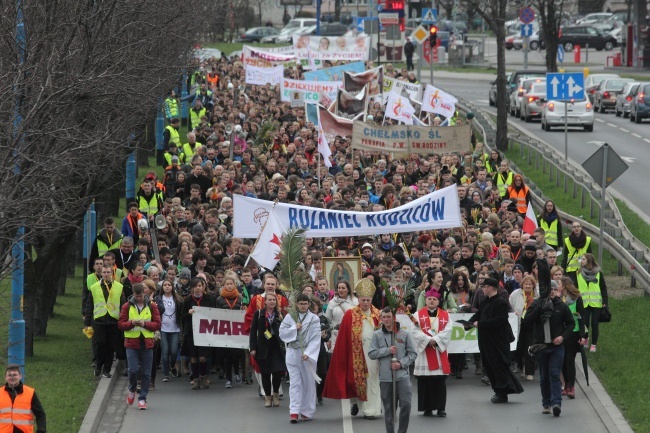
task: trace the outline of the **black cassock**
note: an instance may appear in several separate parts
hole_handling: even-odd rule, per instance
[[[478,343],[485,372],[490,380],[492,387],[496,394],[502,395],[523,393],[523,388],[511,370],[510,343],[514,338],[508,319],[509,303],[502,296],[496,295],[490,298],[485,298],[480,305],[478,310],[469,321],[472,323],[478,320]]]

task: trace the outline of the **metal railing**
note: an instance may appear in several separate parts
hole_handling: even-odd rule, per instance
[[[548,167],[549,181],[555,181],[559,188],[563,177],[563,192],[572,194],[573,199],[580,199],[581,209],[588,205],[591,219],[599,214],[601,190],[584,171],[558,155],[556,151],[546,144],[522,134],[508,134],[509,145],[518,144],[522,158],[526,156],[529,165],[542,166],[543,173]],[[608,193],[606,197],[605,221],[603,247],[618,261],[618,274],[622,276],[624,268],[630,274],[632,287],[639,285],[650,295],[650,249],[634,236],[625,225],[615,202]],[[473,128],[484,137],[484,143],[487,148],[496,148],[496,126],[490,115],[471,102],[461,99],[457,105],[460,110],[474,113]],[[600,228],[579,217],[558,210],[559,216],[567,229],[570,227],[564,221],[579,221],[587,235],[597,241]],[[540,210],[548,199],[536,185],[527,178],[526,183],[530,187],[533,206]],[[513,171],[524,174],[519,168],[511,164]],[[572,180],[572,187],[570,192],[568,178]]]

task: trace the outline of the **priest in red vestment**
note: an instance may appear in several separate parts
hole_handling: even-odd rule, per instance
[[[379,381],[379,366],[377,360],[373,360],[368,357],[368,352],[374,331],[380,326],[380,311],[372,305],[372,299],[376,289],[373,280],[364,277],[357,285],[355,289],[359,301],[359,305],[347,311],[342,320],[323,392],[323,397],[335,399],[351,399],[351,415],[356,415],[361,408],[366,419],[374,419],[381,414],[381,401]]]

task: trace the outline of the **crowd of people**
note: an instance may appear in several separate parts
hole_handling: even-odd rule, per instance
[[[581,345],[597,351],[599,314],[608,301],[604,278],[591,252],[591,240],[576,221],[566,239],[553,201],[547,202],[538,218],[539,227],[529,234],[522,231],[531,194],[523,179],[498,152],[476,143],[470,152],[399,156],[356,149],[348,136],[330,142],[332,168],[317,156],[318,128],[306,119],[305,110],[280,101],[279,87],[244,85],[244,65],[236,58],[221,57],[198,62],[190,79],[188,133],[181,133],[180,104],[173,91],[165,101],[165,175],[160,180],[154,171],[148,172],[119,229],[115,218],[106,218],[91,251],[83,308],[85,324],[92,327],[95,377],[110,377],[114,354],[128,363],[129,384],[127,403],[146,409],[147,393],[156,387],[156,366],[161,365],[162,383],[187,375],[193,389],[209,388],[213,372],[226,389],[258,379],[265,407],[279,407],[283,378],[289,381],[290,422],[309,421],[324,398],[352,399],[351,412],[372,420],[383,413],[392,426],[391,376],[397,375],[400,431],[406,431],[411,406],[410,373],[418,379],[418,410],[426,416],[446,416],[447,377],[462,379],[469,360],[475,363],[475,373],[494,389],[493,403],[507,403],[509,394],[523,391],[514,372],[529,381],[539,369],[544,413],[559,415],[563,395],[575,399],[575,357]],[[238,195],[311,207],[368,212],[390,209],[452,184],[457,187],[462,225],[449,229],[368,236],[306,239],[302,262],[314,280],[295,300],[285,294],[273,272],[247,260],[256,240],[233,237],[233,196]],[[250,333],[250,349],[214,348],[194,345],[191,322],[196,306],[246,311],[246,326]],[[480,355],[448,354],[452,322],[449,313],[474,313],[465,326],[478,328]],[[322,267],[325,257],[361,257],[361,280],[340,279],[332,289]],[[385,294],[394,285],[414,288],[402,305],[416,324],[410,333],[396,326]],[[517,350],[511,353],[509,312],[521,317]],[[166,221],[153,246],[149,228],[160,215]],[[381,103],[368,106],[372,122],[384,123]],[[409,72],[386,66],[386,75],[409,81]],[[302,68],[286,69],[286,76],[302,78]],[[532,355],[528,349],[537,343],[545,346]],[[550,319],[552,340],[543,330]],[[287,313],[294,302],[299,315]]]

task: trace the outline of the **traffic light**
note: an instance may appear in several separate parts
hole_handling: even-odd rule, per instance
[[[429,37],[430,47],[435,47],[437,42],[437,33],[438,29],[437,26],[433,25],[431,25],[430,28],[430,35]]]

